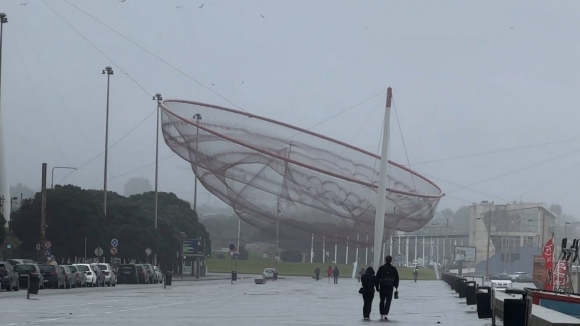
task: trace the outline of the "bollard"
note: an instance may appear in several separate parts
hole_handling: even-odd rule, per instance
[[[172,285],[172,272],[168,271],[167,271],[165,277],[164,287],[165,289],[166,285]]]
[[[459,298],[465,298],[465,294],[466,282],[467,280],[464,278],[462,278],[458,281],[460,281],[457,286],[456,290],[457,294],[458,292]]]
[[[237,271],[232,271],[231,274],[231,280],[232,282],[237,281]]]
[[[491,294],[491,287],[487,286],[480,286],[477,290],[476,299],[478,319],[483,319],[492,318],[491,299],[492,301]]]
[[[476,293],[477,289],[476,282],[474,281],[469,281],[465,283],[465,292],[466,304],[469,305],[475,305],[476,303]]]

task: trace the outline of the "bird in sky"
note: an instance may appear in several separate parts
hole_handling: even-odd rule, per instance
[[[261,15],[262,18],[265,18],[264,15]]]
[[[203,8],[204,4],[202,4],[199,8],[199,9]]]

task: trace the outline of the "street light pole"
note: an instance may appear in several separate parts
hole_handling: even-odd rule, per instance
[[[156,151],[155,158],[155,177],[154,184],[155,182],[154,209],[154,221],[155,229],[157,229],[158,223],[158,180],[159,146],[159,131],[160,109],[160,104],[162,97],[160,93],[158,93],[152,98],[157,101],[156,124],[156,148],[155,153]],[[156,253],[155,251],[154,258],[154,264],[157,265]]]
[[[106,116],[105,137],[105,141],[104,164],[104,180],[103,187],[104,197],[103,205],[105,220],[107,216],[107,178],[108,156],[108,140],[109,118],[109,105],[110,83],[110,76],[113,75],[113,71],[111,67],[107,66],[101,73],[107,75],[106,110]]]
[[[491,226],[492,210],[493,202],[492,205],[491,204],[489,212],[488,231],[487,248],[486,261],[486,279],[489,279],[489,259],[490,251],[491,231]]]
[[[2,129],[1,108],[0,110],[0,195],[8,198],[10,197],[9,190],[9,186],[7,178],[8,176],[6,164],[6,156],[4,150],[4,142]],[[2,55],[3,25],[8,22],[8,20],[5,13],[0,13],[0,95],[1,93],[1,88],[2,66]],[[2,203],[1,212],[5,217],[8,222],[10,219],[10,214],[9,208]]]
[[[53,184],[54,178],[54,170],[57,169],[64,169],[77,170],[77,168],[73,167],[67,167],[57,166],[52,168],[51,177],[51,189],[55,188],[54,187],[54,182]]]
[[[194,175],[195,179],[194,188],[194,211],[198,212],[196,210],[197,204],[197,194],[198,172],[198,154],[199,126],[199,121],[202,119],[201,114],[197,113],[193,117],[196,121],[196,138],[195,159],[195,170]],[[239,249],[239,238],[238,240],[238,251]]]

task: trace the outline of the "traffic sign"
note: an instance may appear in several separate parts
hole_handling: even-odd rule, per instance
[[[110,250],[111,255],[116,255],[118,251],[117,247],[111,247]]]
[[[97,247],[96,249],[95,247],[94,253],[95,255],[100,257],[101,256],[102,256],[104,252],[102,248],[101,247]]]
[[[234,251],[235,250],[235,246],[233,243],[229,245],[229,249],[230,251]]]
[[[111,241],[111,246],[113,247],[117,247],[119,243],[117,239],[113,238]]]
[[[7,244],[7,249],[11,249],[11,244]]]
[[[40,243],[37,243],[35,248],[36,248],[37,251],[40,251],[41,247]]]
[[[146,255],[149,256],[151,255],[152,251],[150,248],[147,248],[145,251]]]
[[[47,249],[51,248],[52,244],[51,241],[46,241],[44,244],[44,248]]]
[[[48,248],[44,250],[44,256],[51,256],[51,250],[52,249]]]
[[[235,253],[233,256],[233,259],[238,260],[239,258],[239,253]]]

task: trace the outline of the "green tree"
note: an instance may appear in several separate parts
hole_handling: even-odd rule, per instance
[[[6,237],[6,230],[5,226],[6,224],[6,220],[2,214],[0,214],[0,243],[4,243],[3,242]]]

